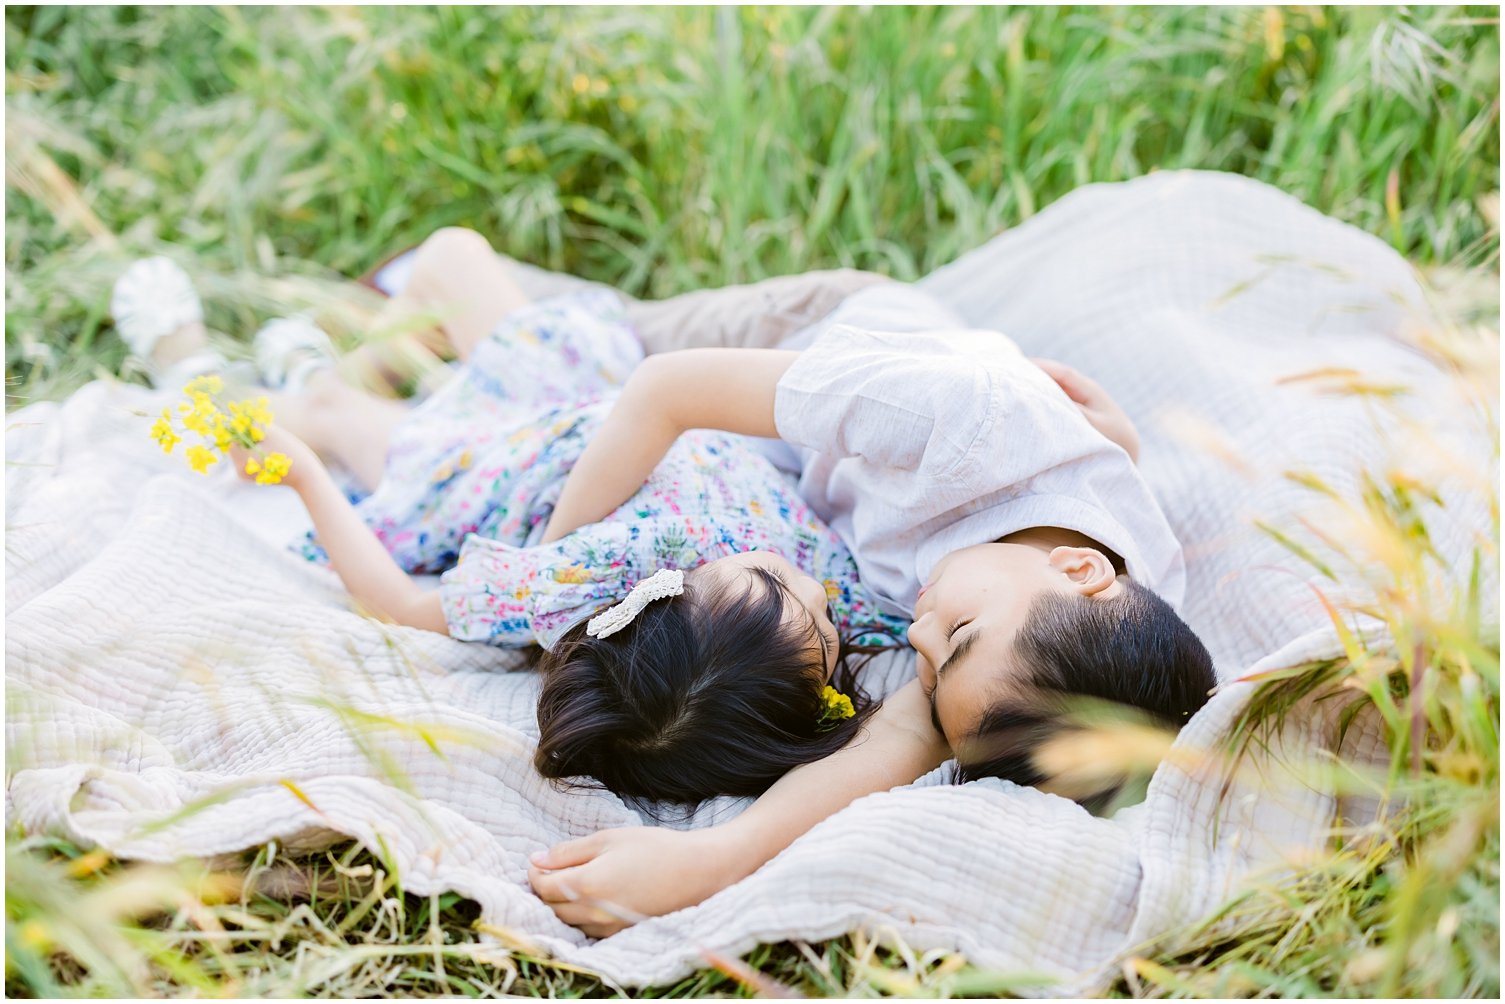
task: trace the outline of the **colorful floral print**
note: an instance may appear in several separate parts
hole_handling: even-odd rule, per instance
[[[743,437],[698,429],[680,437],[639,492],[603,520],[547,545],[538,543],[564,482],[643,352],[614,293],[593,291],[541,301],[506,318],[445,387],[413,410],[394,435],[382,484],[356,507],[401,566],[411,572],[440,572],[443,608],[452,636],[506,646],[551,645],[565,630],[625,596],[634,584],[662,567],[689,569],[720,557],[751,550],[772,550],[825,584],[837,626],[845,636],[901,636],[908,623],[881,613],[858,581],[855,562],[840,540],[799,497],[792,482]],[[303,551],[317,561],[323,554],[310,537]]]

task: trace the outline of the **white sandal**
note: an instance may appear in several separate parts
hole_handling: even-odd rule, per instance
[[[311,374],[335,363],[336,353],[328,335],[307,317],[275,318],[267,323],[254,335],[253,342],[256,365],[264,384],[269,388],[293,392],[301,390]]]
[[[202,305],[190,278],[182,268],[168,258],[159,256],[134,261],[114,283],[110,307],[116,331],[156,385],[168,385],[225,367],[225,360],[221,354],[208,346],[159,370],[151,355],[159,341],[183,326],[203,320]]]

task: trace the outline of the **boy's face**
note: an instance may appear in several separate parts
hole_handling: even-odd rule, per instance
[[[951,552],[936,565],[930,581],[920,592],[908,638],[917,653],[917,673],[930,699],[933,719],[953,749],[974,731],[984,711],[1009,691],[1011,678],[1019,671],[1012,663],[1013,642],[1038,594],[1051,591],[1108,599],[1123,592],[1110,560],[1094,548],[1005,543],[989,543]]]

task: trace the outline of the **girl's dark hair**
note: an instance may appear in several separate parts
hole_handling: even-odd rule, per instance
[[[1176,731],[1207,701],[1216,681],[1212,658],[1201,641],[1164,600],[1138,584],[1127,582],[1123,595],[1107,600],[1056,593],[1043,594],[1034,601],[1012,647],[1011,660],[1017,667],[1017,684],[985,711],[978,725],[958,751],[957,782],[994,776],[1033,787],[1049,780],[1035,762],[1035,751],[1048,739],[1079,726],[1071,716],[1089,702],[1125,704]],[[1122,785],[1115,785],[1077,801],[1095,813],[1109,804]]]
[[[684,595],[651,603],[625,628],[602,639],[588,638],[579,624],[538,660],[543,682],[537,713],[540,736],[534,765],[550,779],[592,779],[621,796],[692,804],[717,795],[757,796],[793,767],[823,758],[844,746],[875,708],[855,682],[855,668],[841,657],[832,685],[852,699],[857,714],[834,725],[822,724],[824,663],[813,623],[807,631],[786,620],[786,604],[796,602],[776,575],[754,567],[759,586],[709,585],[686,579]]]

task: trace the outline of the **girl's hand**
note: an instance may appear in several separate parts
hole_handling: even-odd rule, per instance
[[[535,892],[561,920],[592,937],[605,938],[649,916],[658,916],[694,905],[743,877],[757,866],[737,867],[735,846],[727,846],[719,828],[685,831],[656,827],[630,827],[600,831],[533,855],[527,874]]]
[[[1139,450],[1139,438],[1135,426],[1115,401],[1101,385],[1072,367],[1057,361],[1041,358],[1031,358],[1033,362],[1049,376],[1077,406],[1089,423],[1104,436],[1124,449],[1133,461],[1137,463]]]
[[[317,454],[305,443],[291,432],[272,423],[265,428],[265,436],[254,449],[248,450],[236,444],[230,447],[229,456],[236,473],[241,479],[254,482],[256,475],[246,471],[247,460],[262,461],[268,454],[281,453],[290,459],[289,470],[280,483],[298,490],[305,482],[310,472],[323,466]]]

